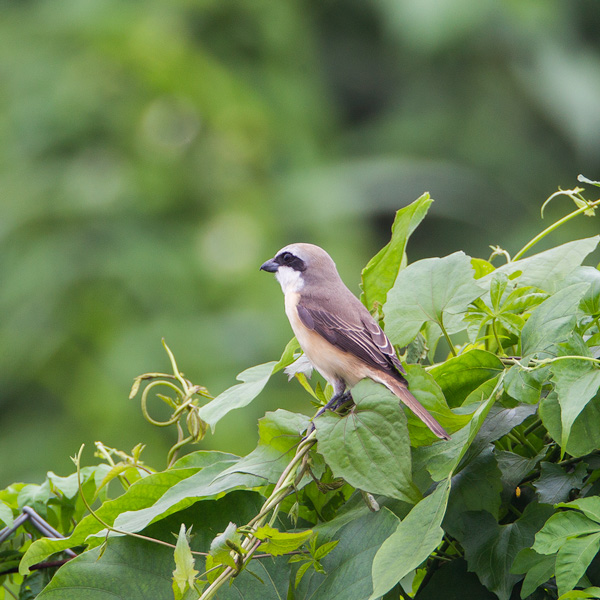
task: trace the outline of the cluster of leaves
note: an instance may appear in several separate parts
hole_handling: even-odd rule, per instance
[[[552,225],[512,258],[497,249],[489,260],[470,258],[462,252],[405,265],[406,242],[433,202],[427,194],[397,213],[390,242],[363,270],[362,301],[383,319],[386,332],[397,347],[406,347],[406,371],[412,392],[451,435],[451,441],[438,441],[419,419],[399,407],[397,398],[380,385],[365,380],[353,389],[354,405],[314,419],[282,409],[266,414],[259,422],[259,445],[245,457],[202,450],[185,455],[161,472],[144,468],[138,457],[103,452],[109,464],[77,469],[77,474],[64,479],[51,474],[42,486],[13,486],[0,493],[0,519],[9,526],[24,506],[31,506],[67,538],[45,538],[23,525],[4,543],[0,573],[6,591],[21,583],[20,596],[71,599],[126,597],[192,599],[267,598],[371,600],[414,597],[420,600],[451,597],[545,600],[600,597],[600,352],[600,271],[581,264],[597,247],[600,237],[578,240],[523,258],[531,247],[561,223]],[[279,361],[253,367],[238,376],[241,382],[193,411],[199,429],[214,428],[224,415],[253,401],[274,374],[286,369],[308,388],[310,383],[297,365],[297,344],[292,340]],[[579,189],[569,191],[578,208],[561,222],[584,213],[590,215],[600,202],[587,202]],[[82,551],[50,577],[40,566],[63,557],[66,549]],[[318,386],[309,389],[316,402],[326,400],[332,391]],[[124,491],[109,498],[106,485],[117,478]],[[501,253],[507,262],[497,268],[490,261]],[[5,575],[19,562],[19,575]]]

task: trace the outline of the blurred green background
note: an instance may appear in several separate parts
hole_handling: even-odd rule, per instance
[[[142,420],[138,401],[126,398],[135,375],[169,368],[160,340],[164,335],[187,376],[216,394],[235,383],[235,375],[247,367],[278,358],[290,335],[278,284],[257,267],[283,245],[297,240],[322,244],[333,255],[348,286],[357,292],[360,270],[388,238],[394,212],[428,190],[436,200],[429,216],[409,243],[409,260],[461,250],[487,259],[492,243],[514,252],[546,225],[539,220],[539,206],[558,186],[573,188],[578,172],[600,180],[600,11],[597,0],[345,0],[169,0],[25,0],[1,3],[0,36],[0,458],[0,488],[15,480],[39,481],[49,468],[63,475],[74,470],[69,458],[86,441],[88,463],[94,439],[127,450],[140,441],[147,442],[146,461],[161,468],[175,432],[155,429]],[[227,417],[200,447],[246,453],[256,444],[256,419],[278,406],[313,412],[306,395],[279,373],[254,404]],[[552,243],[596,233],[598,223],[585,218],[554,235]],[[549,207],[547,223],[570,210],[564,199]]]

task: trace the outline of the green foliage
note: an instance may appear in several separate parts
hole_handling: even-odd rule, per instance
[[[405,365],[411,391],[453,436],[449,441],[437,440],[386,388],[367,380],[353,388],[353,402],[314,420],[282,408],[268,413],[258,422],[259,440],[255,449],[243,457],[217,451],[195,451],[176,459],[186,444],[200,441],[225,415],[250,403],[276,374],[298,359],[298,345],[292,340],[280,360],[247,369],[238,377],[241,381],[214,399],[182,376],[171,354],[173,373],[138,376],[134,394],[141,392],[144,417],[151,391],[163,390],[159,397],[174,412],[166,422],[149,421],[178,430],[178,443],[169,451],[168,469],[154,470],[141,461],[141,445],[128,454],[97,444],[98,466],[83,467],[79,453],[76,472],[63,478],[51,472],[43,484],[15,484],[0,492],[0,520],[7,526],[0,556],[0,583],[21,597],[109,600],[113,596],[183,600],[287,598],[297,600],[319,599],[437,598],[466,589],[472,598],[547,600],[597,597],[600,542],[600,362],[598,355],[600,290],[598,271],[580,264],[597,245],[598,238],[570,242],[527,258],[520,258],[498,268],[460,253],[403,266],[406,241],[432,202],[426,195],[398,213],[392,240],[363,273],[363,292],[374,308],[384,300],[385,323],[395,342],[410,343],[405,356],[418,356],[417,363]],[[329,392],[296,375],[309,400],[325,402]],[[33,508],[56,532],[22,519]],[[588,214],[599,202],[578,206],[576,214]]]

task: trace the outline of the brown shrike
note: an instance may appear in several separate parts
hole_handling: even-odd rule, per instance
[[[322,248],[312,244],[299,243],[286,246],[261,266],[261,270],[274,273],[282,288],[285,298],[285,310],[295,335],[304,353],[314,367],[333,387],[334,395],[325,408],[338,405],[346,390],[351,388],[364,378],[369,378],[384,385],[391,391],[421,419],[437,437],[448,440],[448,434],[408,390],[403,368],[390,341],[366,308],[343,283],[331,258]]]

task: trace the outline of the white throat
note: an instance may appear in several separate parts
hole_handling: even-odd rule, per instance
[[[287,266],[280,266],[275,274],[276,278],[280,284],[284,294],[299,292],[305,284],[301,272]]]

